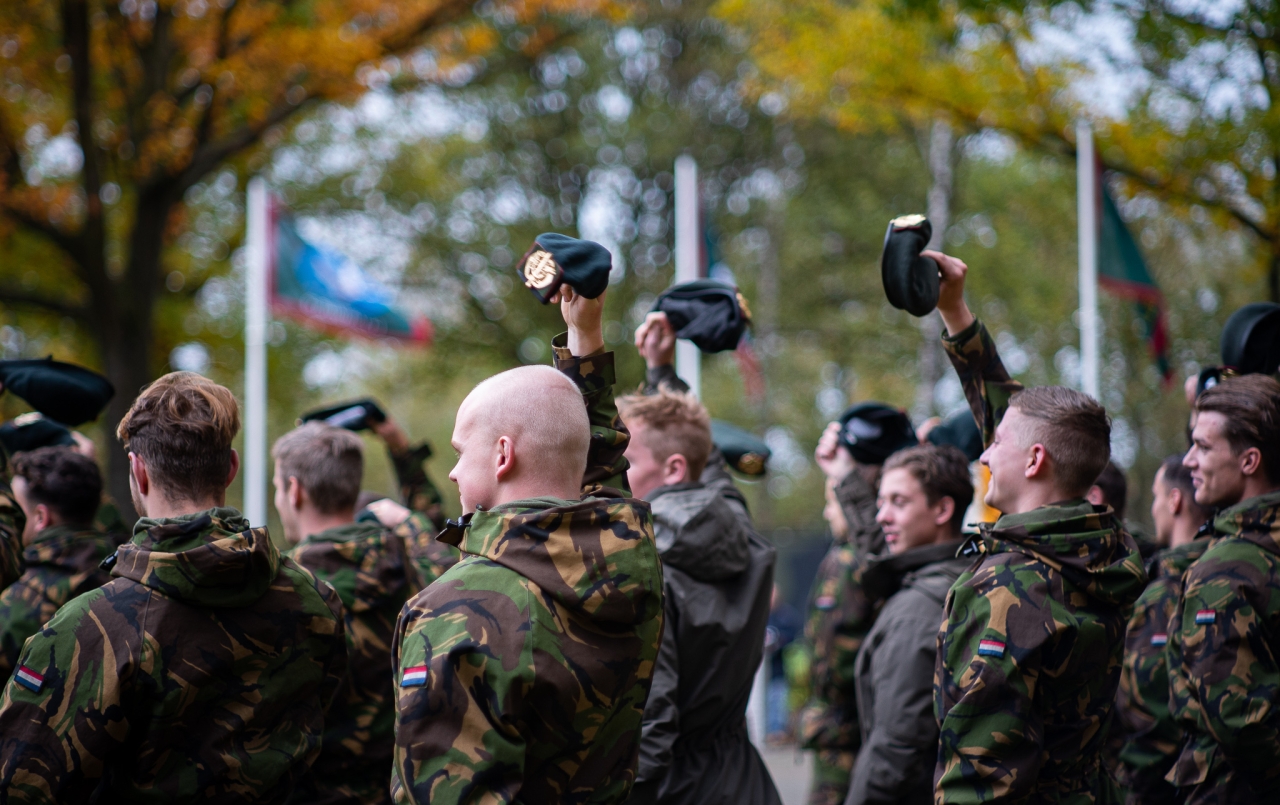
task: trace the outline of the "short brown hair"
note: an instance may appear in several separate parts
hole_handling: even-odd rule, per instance
[[[152,478],[172,499],[196,501],[225,491],[231,467],[232,442],[240,427],[238,404],[228,389],[194,372],[173,372],[163,376],[144,388],[118,426],[116,434],[126,448],[145,460]]]
[[[953,500],[955,507],[950,523],[953,530],[960,532],[965,515],[974,497],[974,491],[968,461],[962,452],[953,446],[927,444],[898,451],[889,457],[883,466],[883,473],[895,469],[905,469],[919,482],[931,506],[946,496]]]
[[[1184,501],[1188,508],[1200,519],[1207,519],[1210,511],[1195,501],[1195,491],[1191,469],[1182,464],[1185,454],[1177,454],[1166,457],[1160,465],[1161,476],[1166,487],[1180,490]]]
[[[1280,482],[1280,382],[1268,375],[1250,374],[1226,379],[1201,393],[1193,406],[1196,413],[1211,412],[1222,414],[1226,421],[1225,435],[1234,453],[1238,454],[1251,447],[1256,447],[1261,453],[1264,475],[1270,483]]]
[[[1106,504],[1112,508],[1116,517],[1123,518],[1127,507],[1127,479],[1123,471],[1113,461],[1109,461],[1092,485],[1099,488]]]
[[[683,455],[689,468],[690,481],[699,480],[712,448],[709,413],[693,394],[672,392],[664,389],[653,395],[628,395],[617,400],[620,414],[624,420],[641,421],[647,426],[647,437],[644,442],[657,461],[663,462],[673,454]]]
[[[41,448],[16,455],[14,462],[14,476],[23,478],[27,485],[27,495],[34,503],[47,505],[70,525],[87,526],[91,524],[101,503],[102,481],[100,470],[95,462],[69,447],[58,446]]]
[[[315,507],[325,515],[347,511],[355,507],[359,496],[363,472],[363,446],[359,437],[350,431],[315,421],[304,424],[280,437],[274,444],[271,452],[281,478],[295,477]]]
[[[1039,386],[1018,391],[1009,399],[1008,406],[1038,422],[1029,435],[1033,443],[1041,443],[1053,461],[1056,476],[1066,492],[1083,496],[1094,483],[1110,459],[1110,420],[1103,406],[1091,397],[1079,391],[1060,386]]]

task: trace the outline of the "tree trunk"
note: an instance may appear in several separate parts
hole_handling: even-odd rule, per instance
[[[941,250],[951,215],[950,207],[953,193],[954,153],[954,139],[951,127],[946,121],[939,119],[931,127],[927,157],[931,178],[931,183],[927,199],[927,216],[932,226],[932,236],[928,244],[928,249]],[[918,380],[912,418],[919,424],[937,413],[935,389],[944,369],[945,361],[939,342],[942,326],[940,317],[935,311],[918,320],[922,338],[918,351]]]

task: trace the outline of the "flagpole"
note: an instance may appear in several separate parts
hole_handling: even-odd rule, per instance
[[[1079,303],[1079,323],[1081,334],[1081,389],[1097,400],[1100,395],[1100,372],[1097,261],[1098,228],[1097,223],[1097,178],[1092,131],[1088,120],[1081,119],[1076,124],[1077,144],[1078,207]]]
[[[266,390],[267,382],[266,359],[266,340],[268,325],[267,298],[267,275],[269,263],[269,231],[270,223],[267,188],[262,177],[255,177],[248,182],[246,211],[245,364],[244,454],[242,458],[244,514],[252,526],[264,526],[267,522],[267,505]]]
[[[700,257],[699,242],[700,238],[697,181],[697,164],[690,155],[680,155],[675,162],[675,281],[679,283],[698,279]],[[679,339],[676,346],[676,372],[695,395],[700,395],[700,352],[696,345],[686,339]]]

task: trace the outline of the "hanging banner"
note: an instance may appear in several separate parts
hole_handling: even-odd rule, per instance
[[[299,234],[293,216],[277,204],[273,204],[273,215],[270,284],[271,312],[336,335],[352,334],[375,339],[393,339],[415,344],[430,344],[433,329],[426,316],[409,314],[395,306],[396,291],[370,278],[364,270],[347,256],[335,250],[309,242]]]

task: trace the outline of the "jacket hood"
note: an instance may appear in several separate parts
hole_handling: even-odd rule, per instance
[[[590,498],[580,501],[545,498],[511,502],[488,510],[479,510],[459,521],[451,521],[438,539],[467,553],[489,559],[536,583],[547,594],[566,607],[576,610],[595,622],[634,626],[658,616],[662,606],[662,574],[648,503],[632,498]]]
[[[403,539],[378,523],[354,522],[310,535],[302,540],[294,550],[299,555],[305,554],[307,560],[300,563],[314,571],[333,587],[346,607],[354,614],[384,608],[390,600],[403,600],[409,595],[410,575]]]
[[[881,600],[890,597],[902,587],[906,576],[929,573],[931,566],[948,563],[956,566],[952,581],[971,562],[966,560],[957,561],[956,553],[964,541],[959,539],[942,543],[918,547],[899,554],[887,554],[869,559],[862,580],[863,588],[872,600]]]
[[[228,507],[219,507],[195,514],[169,519],[141,518],[134,527],[134,537],[103,564],[113,575],[129,579],[176,599],[196,605],[218,607],[244,607],[257,600],[265,593],[278,573],[281,559],[265,528],[252,528],[239,511]]]
[[[1076,588],[1093,598],[1114,605],[1129,605],[1140,595],[1148,580],[1140,553],[1132,538],[1118,522],[1109,506],[1095,506],[1082,499],[1042,506],[1028,513],[1002,516],[995,524],[982,524],[980,534],[961,547],[961,555],[973,555],[974,550],[988,553],[1019,552],[1043,562],[1058,571]]]
[[[656,544],[664,565],[675,567],[701,581],[718,581],[737,576],[748,568],[751,562],[750,529],[723,492],[697,483],[663,486],[650,494]]]
[[[1210,536],[1200,536],[1190,542],[1176,547],[1171,547],[1160,551],[1149,561],[1147,569],[1150,581],[1168,577],[1181,577],[1185,572],[1205,551],[1212,540]]]
[[[83,572],[86,568],[92,569],[113,552],[113,547],[107,535],[92,529],[77,530],[67,526],[52,526],[39,532],[23,552],[23,560],[27,568],[39,566],[53,568],[74,574]]]
[[[1214,529],[1220,537],[1235,535],[1248,540],[1273,553],[1280,554],[1280,491],[1247,499],[1234,506],[1220,512],[1213,522]]]

